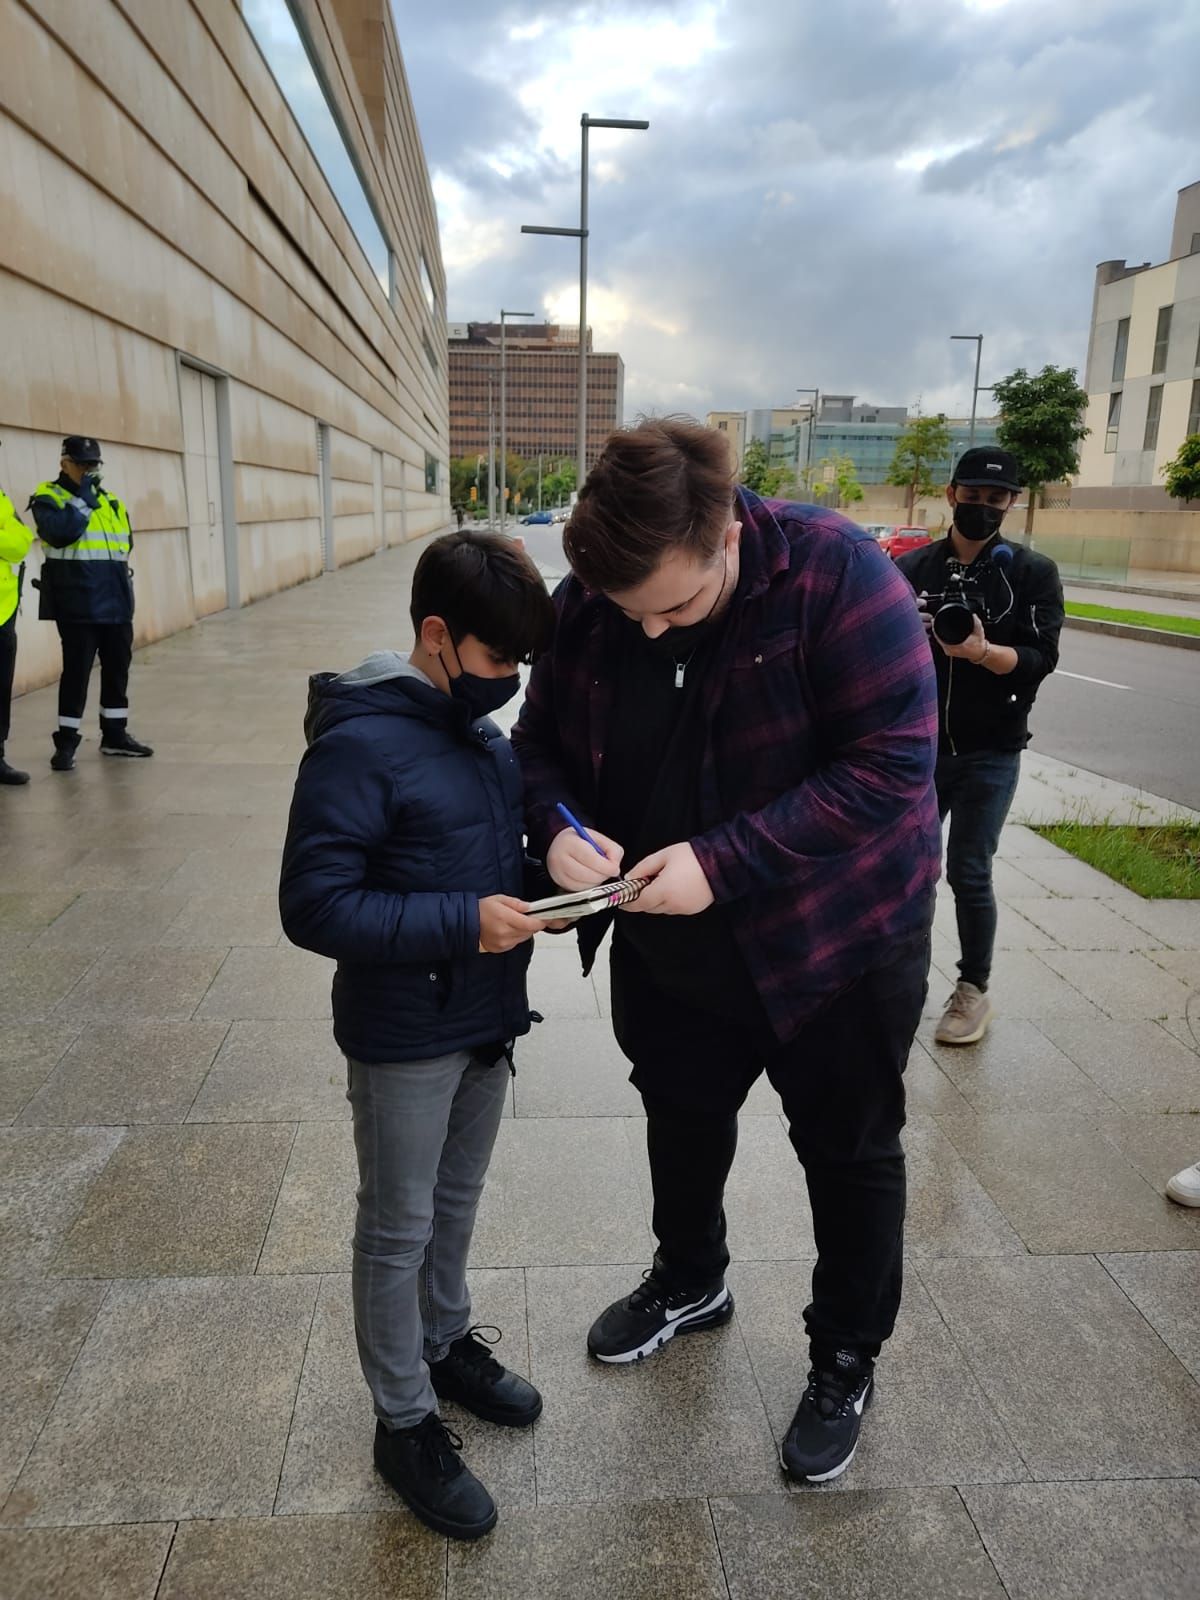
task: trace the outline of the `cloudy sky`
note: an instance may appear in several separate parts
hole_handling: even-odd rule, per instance
[[[949,333],[985,333],[983,382],[1020,366],[1083,365],[1095,262],[1165,258],[1176,189],[1200,178],[1200,0],[524,0],[392,0],[440,211],[451,320],[494,318],[500,305],[578,319],[577,248],[573,241],[521,236],[520,223],[578,224],[579,114],[649,118],[648,133],[592,133],[589,315],[599,348],[617,348],[626,362],[626,413],[788,404],[799,385],[966,414],[974,349],[947,341]]]

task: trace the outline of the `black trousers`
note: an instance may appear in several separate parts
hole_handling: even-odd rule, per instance
[[[805,1171],[818,1254],[805,1321],[814,1358],[823,1362],[842,1349],[872,1361],[893,1329],[901,1298],[906,1179],[900,1133],[906,1119],[903,1075],[925,999],[930,951],[928,929],[900,944],[888,964],[867,973],[828,1003],[789,1044],[705,1013],[665,994],[629,947],[618,938],[612,954],[614,1028],[645,1106],[659,1268],[676,1287],[704,1287],[720,1281],[729,1262],[722,1196],[737,1144],[737,1111],[762,1070],[781,1096],[791,1141]]]
[[[90,675],[98,653],[101,667],[101,705],[103,713],[125,719],[127,715],[128,680],[132,654],[133,624],[99,624],[58,621],[57,627],[61,642],[63,665],[59,688],[58,706],[60,725],[79,727],[86,705]]]
[[[17,651],[17,613],[15,609],[12,615],[0,628],[0,750],[9,737],[11,717],[11,701]]]

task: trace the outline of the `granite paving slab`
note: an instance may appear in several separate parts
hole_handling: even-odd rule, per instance
[[[222,1023],[135,1021],[87,1026],[24,1109],[17,1121],[22,1125],[127,1125],[141,1123],[182,1123],[224,1037],[227,1027]]]

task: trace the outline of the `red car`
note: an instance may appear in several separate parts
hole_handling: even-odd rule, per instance
[[[932,537],[926,528],[912,525],[892,526],[888,532],[880,536],[878,542],[881,549],[893,559],[933,542]]]

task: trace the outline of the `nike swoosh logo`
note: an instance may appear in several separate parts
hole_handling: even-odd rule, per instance
[[[706,1296],[697,1301],[674,1310],[666,1309],[665,1316],[667,1322],[673,1322],[683,1315],[704,1305],[709,1297]]]

